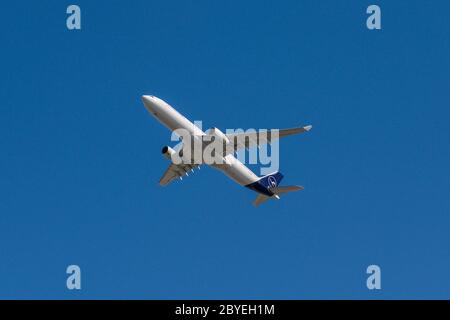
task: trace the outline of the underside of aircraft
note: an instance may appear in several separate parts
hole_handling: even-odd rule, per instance
[[[239,184],[259,193],[253,204],[258,206],[270,199],[280,199],[280,195],[305,189],[301,186],[279,186],[283,176],[279,171],[261,177],[257,176],[245,165],[235,157],[237,151],[258,148],[265,144],[271,144],[281,138],[310,131],[312,126],[297,127],[288,129],[241,132],[236,132],[225,134],[217,128],[212,128],[205,133],[198,127],[179,113],[172,107],[164,101],[154,96],[143,96],[142,100],[146,108],[155,118],[172,131],[180,135],[181,147],[175,149],[168,146],[163,147],[162,153],[171,163],[159,181],[160,186],[165,186],[178,179],[182,179],[201,166],[206,164],[221,171],[230,178]],[[205,161],[204,153],[214,142],[218,143],[221,148],[215,148],[211,154],[214,161]],[[202,156],[197,157],[198,151]]]

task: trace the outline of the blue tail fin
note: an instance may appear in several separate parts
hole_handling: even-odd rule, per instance
[[[265,195],[270,197],[271,196],[275,194],[270,190],[279,186],[280,183],[283,178],[283,176],[280,172],[276,172],[265,176],[261,178],[257,181],[246,186],[247,187],[257,192]]]
[[[284,176],[280,172],[277,172],[270,174],[263,177],[259,180],[258,181],[259,183],[268,189],[271,189],[279,186],[280,183]]]

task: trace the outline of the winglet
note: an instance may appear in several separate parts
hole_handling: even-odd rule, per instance
[[[310,131],[312,129],[312,125],[309,125],[302,128],[306,131]]]

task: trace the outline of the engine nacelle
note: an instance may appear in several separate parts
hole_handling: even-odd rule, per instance
[[[168,160],[172,160],[172,156],[177,152],[175,150],[168,146],[164,146],[162,149],[162,153],[166,159],[167,158]]]
[[[226,135],[221,131],[218,128],[214,127],[210,129],[209,128],[208,134],[215,137],[221,141],[229,145],[230,141]]]

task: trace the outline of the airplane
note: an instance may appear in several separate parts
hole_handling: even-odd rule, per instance
[[[182,115],[166,102],[159,98],[152,95],[142,95],[142,101],[148,112],[171,131],[175,131],[179,129],[183,129],[189,134],[191,139],[205,138],[205,136],[210,135],[226,144],[232,144],[230,153],[224,152],[220,155],[223,160],[223,164],[211,164],[209,165],[221,171],[227,176],[242,186],[244,186],[258,193],[257,197],[252,204],[256,207],[270,199],[274,198],[279,200],[281,194],[305,189],[301,186],[280,186],[283,175],[278,171],[271,174],[259,177],[233,155],[240,149],[248,149],[252,147],[258,147],[265,143],[271,143],[271,138],[267,135],[265,137],[258,132],[225,134],[216,128],[212,128],[205,133],[197,126]],[[196,168],[200,168],[200,164],[189,161],[184,161],[178,164],[173,161],[175,155],[183,156],[183,150],[177,151],[168,146],[162,147],[162,154],[172,162],[159,181],[160,186],[165,186],[176,179],[180,179]],[[279,138],[291,135],[307,132],[311,130],[312,125],[278,130]]]

